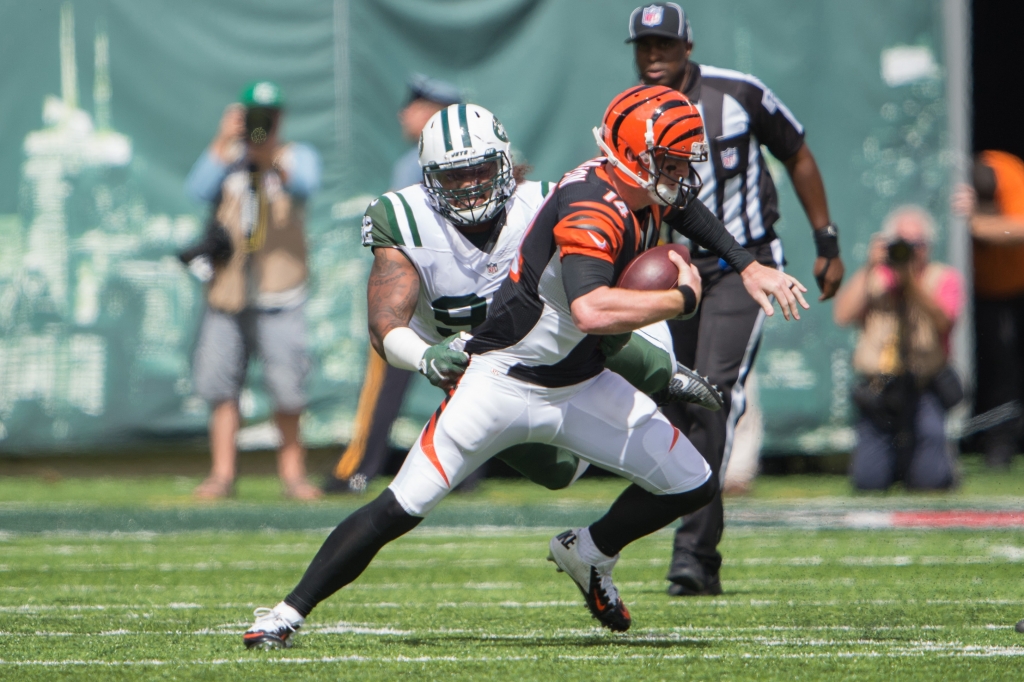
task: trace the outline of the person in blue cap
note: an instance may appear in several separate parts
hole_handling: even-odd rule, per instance
[[[389,189],[398,190],[420,182],[423,178],[419,162],[419,151],[415,144],[418,140],[425,125],[436,112],[452,104],[463,103],[463,96],[458,87],[452,84],[420,74],[414,74],[409,81],[409,97],[406,104],[397,115],[405,138],[414,143],[412,147],[394,164]]]
[[[370,481],[385,468],[390,452],[388,437],[392,426],[398,416],[412,373],[389,365],[375,353],[369,352],[367,367],[356,413],[353,436],[324,486],[324,491],[331,493],[362,492]],[[421,74],[415,74],[408,80],[409,96],[398,116],[404,137],[414,143],[418,141],[422,130],[433,115],[451,105],[463,103],[462,93],[456,85]],[[418,147],[414,144],[393,166],[389,190],[396,190],[420,183],[422,179]]]

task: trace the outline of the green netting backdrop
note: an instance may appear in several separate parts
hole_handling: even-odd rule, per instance
[[[313,446],[347,441],[367,354],[364,284],[370,256],[359,247],[358,219],[371,196],[386,190],[391,164],[406,148],[396,119],[409,73],[418,71],[453,81],[503,120],[516,149],[535,167],[534,179],[553,179],[595,153],[590,132],[612,95],[635,82],[631,50],[623,42],[632,1],[528,0],[181,0],[171,3],[154,0],[36,0],[0,3],[0,156],[0,451],[40,453],[144,444],[158,438],[199,436],[204,432],[208,409],[192,392],[188,362],[202,306],[201,289],[172,256],[197,236],[207,210],[184,197],[183,178],[216,129],[221,112],[248,79],[271,78],[282,84],[289,102],[285,136],[315,145],[324,159],[325,181],[310,210],[312,296],[308,306],[309,341],[316,361],[304,434]],[[891,207],[909,199],[931,207],[945,226],[949,177],[940,3],[911,0],[703,0],[686,4],[695,32],[694,60],[754,73],[771,86],[808,129],[807,139],[823,171],[849,267],[863,262],[868,238]],[[832,326],[830,305],[816,304],[799,324],[770,320],[758,365],[769,452],[844,450],[848,445],[851,332]],[[782,199],[780,227],[792,271],[810,285],[811,242],[806,221],[788,181],[775,163]],[[256,367],[241,403],[248,425],[241,438],[245,447],[272,443],[268,402]],[[436,403],[439,394],[421,382],[410,395],[392,438],[407,444]],[[881,68],[887,54],[895,61],[887,80]]]

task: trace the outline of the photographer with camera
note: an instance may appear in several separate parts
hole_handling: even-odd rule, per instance
[[[958,377],[948,363],[950,333],[964,304],[962,276],[953,267],[929,261],[930,247],[934,239],[934,220],[922,207],[908,205],[893,210],[886,219],[882,232],[872,238],[867,265],[855,274],[835,298],[834,319],[841,326],[855,324],[863,329],[854,353],[853,365],[859,376],[852,398],[860,413],[856,426],[857,442],[850,466],[854,487],[864,490],[885,490],[897,480],[914,489],[945,489],[954,483],[954,468],[944,429],[945,412],[964,398]]]
[[[300,441],[299,419],[306,402],[304,383],[310,365],[305,342],[304,304],[307,297],[307,257],[304,231],[306,202],[320,183],[320,164],[317,152],[307,145],[282,142],[279,138],[284,101],[279,86],[266,80],[246,86],[238,102],[225,109],[217,136],[195,164],[186,181],[186,190],[193,199],[212,204],[212,214],[203,240],[179,256],[206,285],[206,308],[197,340],[193,360],[193,389],[211,405],[210,433],[212,474],[194,491],[201,500],[233,496],[236,471],[236,438],[240,424],[239,401],[250,354],[255,353],[262,360],[266,386],[274,404],[274,418],[280,433],[278,470],[287,498],[310,500],[320,496],[319,489],[306,480],[305,451]]]

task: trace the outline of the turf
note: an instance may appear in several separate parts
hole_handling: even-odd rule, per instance
[[[1024,531],[813,530],[733,524],[724,536],[723,596],[682,599],[666,596],[664,577],[671,536],[665,531],[629,546],[615,574],[635,621],[629,634],[616,635],[596,627],[571,581],[545,561],[547,540],[561,528],[475,526],[473,522],[502,510],[526,522],[556,512],[589,516],[608,503],[623,486],[618,480],[587,480],[556,496],[517,482],[488,482],[476,493],[443,502],[458,525],[427,524],[384,549],[364,575],[315,610],[291,651],[246,652],[240,640],[255,607],[273,605],[290,590],[325,537],[324,519],[344,516],[361,499],[341,498],[306,506],[280,502],[272,479],[243,480],[238,502],[201,506],[202,511],[307,517],[310,530],[135,532],[12,532],[0,523],[0,679],[473,679],[527,680],[824,679],[1019,679],[1024,640],[1012,627],[1024,614],[1021,586]],[[100,513],[187,515],[192,479],[38,481],[0,479],[0,512],[81,514]],[[1019,470],[989,480],[976,471],[953,497],[919,496],[851,497],[842,479],[823,477],[761,479],[751,500],[728,500],[727,507],[747,510],[837,504],[912,508],[940,504],[982,507],[998,494],[1005,508],[1021,508]]]

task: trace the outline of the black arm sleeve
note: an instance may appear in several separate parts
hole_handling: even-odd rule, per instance
[[[602,259],[579,254],[570,254],[563,257],[561,262],[563,285],[570,305],[578,298],[602,286],[614,286],[614,265]]]
[[[740,272],[755,260],[748,251],[741,246],[718,219],[701,201],[692,200],[683,211],[673,210],[664,218],[671,228],[724,259],[736,272]]]

